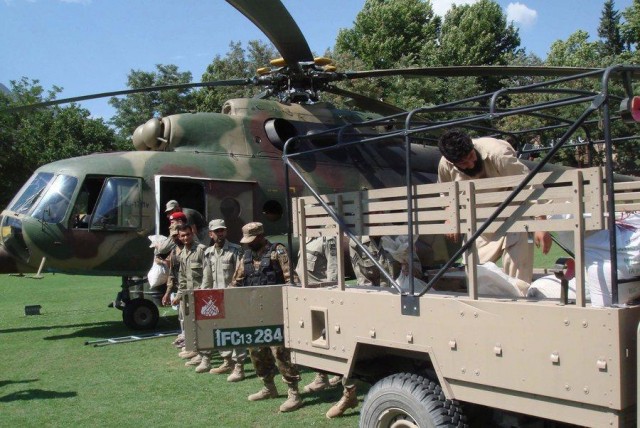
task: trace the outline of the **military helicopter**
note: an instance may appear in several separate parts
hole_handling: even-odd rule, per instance
[[[168,226],[163,204],[172,199],[178,200],[182,206],[196,209],[208,219],[225,218],[231,240],[238,242],[242,225],[250,221],[262,221],[271,235],[283,237],[288,233],[285,186],[294,194],[304,191],[299,179],[286,183],[281,154],[284,144],[292,137],[309,136],[294,149],[303,151],[340,143],[339,132],[326,132],[350,124],[365,124],[352,131],[369,135],[386,132],[394,126],[392,121],[367,124],[386,115],[402,113],[401,108],[334,86],[336,82],[362,78],[393,76],[488,76],[498,73],[493,67],[450,67],[338,72],[330,59],[314,57],[298,26],[279,0],[227,0],[262,30],[282,56],[253,78],[125,90],[57,100],[13,109],[42,107],[97,98],[186,87],[259,86],[264,90],[254,98],[228,100],[220,113],[187,113],[151,119],[135,131],[132,140],[136,151],[96,154],[53,162],[38,169],[1,214],[0,273],[45,271],[89,275],[122,276],[122,289],[113,306],[123,310],[123,321],[132,329],[151,328],[158,322],[157,295],[142,292],[142,279],[152,263],[153,255],[147,235],[166,233]],[[300,163],[310,179],[322,193],[369,188],[373,183],[397,186],[405,183],[404,150],[399,143],[381,147],[357,147],[314,155]],[[434,147],[417,145],[412,150],[414,180],[418,183],[434,182],[440,155]],[[500,68],[501,75],[569,75],[581,70],[520,67]],[[348,97],[360,111],[342,110],[319,100],[321,90]]]

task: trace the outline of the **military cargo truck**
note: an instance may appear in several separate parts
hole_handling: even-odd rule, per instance
[[[304,271],[296,283],[271,286],[192,291],[188,295],[185,328],[188,348],[221,349],[282,344],[291,349],[295,364],[363,380],[373,384],[360,408],[360,427],[553,426],[567,424],[594,427],[636,427],[639,306],[633,304],[639,278],[618,280],[616,266],[615,213],[640,210],[640,180],[613,174],[608,85],[609,74],[636,75],[636,67],[620,67],[601,71],[604,90],[580,93],[559,89],[556,101],[535,106],[536,112],[567,104],[586,105],[583,115],[571,122],[561,118],[563,133],[528,175],[445,183],[412,184],[410,147],[419,138],[426,140],[446,127],[461,126],[473,129],[504,116],[527,114],[535,108],[529,105],[503,110],[494,107],[501,94],[489,94],[489,112],[446,120],[424,120],[425,108],[403,115],[404,125],[396,118],[386,118],[390,129],[387,137],[336,143],[337,149],[348,150],[348,144],[395,143],[402,137],[407,149],[407,186],[321,194],[309,188],[309,195],[292,197],[290,208],[292,234],[302,241],[313,236],[347,237],[360,245],[361,236],[407,235],[409,243],[417,236],[461,234],[464,242],[441,266],[425,266],[424,287],[418,288],[412,278],[408,290],[389,277],[393,287],[367,287],[345,282],[345,261],[339,258],[337,283],[310,284]],[[487,286],[479,280],[475,239],[483,233],[533,232],[537,231],[567,232],[572,236],[575,265],[575,297],[569,298],[563,261],[557,270],[560,297],[538,298],[486,292]],[[548,161],[596,111],[604,124],[605,167],[562,169],[546,167]],[[611,230],[611,306],[597,307],[589,303],[585,274],[585,236],[600,230]],[[304,180],[305,171],[300,171],[285,150],[285,165]],[[631,101],[614,99],[616,103],[628,106]],[[637,124],[629,136],[637,139]],[[464,269],[454,268],[462,260]],[[462,273],[464,288],[459,288]]]

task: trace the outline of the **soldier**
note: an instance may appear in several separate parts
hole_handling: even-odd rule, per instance
[[[337,281],[337,252],[336,237],[317,237],[309,238],[305,246],[307,265],[307,272],[309,283],[333,282]],[[299,276],[302,274],[301,258],[299,257],[298,265],[296,267],[296,271]]]
[[[175,297],[172,302],[172,305],[181,304],[181,308],[184,313],[184,308],[181,302],[185,290],[200,288],[202,283],[203,275],[203,270],[204,254],[206,247],[198,242],[193,233],[189,225],[184,224],[177,226],[179,237],[184,246],[179,255],[179,279],[178,290]],[[211,369],[210,360],[210,353],[206,352],[195,356],[185,364],[188,366],[196,365],[196,373],[202,373],[207,372]]]
[[[272,244],[265,238],[263,224],[256,222],[246,224],[242,229],[243,237],[240,242],[248,247],[244,253],[242,261],[238,265],[233,279],[232,286],[250,286],[282,284],[290,280],[289,261],[286,248],[281,244]],[[300,376],[298,369],[291,363],[289,350],[281,346],[250,348],[250,356],[257,375],[263,381],[264,385],[260,391],[247,397],[250,401],[254,401],[277,397],[278,393],[274,381],[274,373],[277,368],[288,387],[288,399],[278,408],[282,412],[294,411],[303,405],[299,394],[298,387]]]
[[[305,246],[305,250],[307,254],[307,274],[309,283],[337,282],[337,246],[335,237],[315,237],[308,240]],[[340,376],[335,376],[329,380],[327,372],[317,371],[314,380],[303,388],[304,393],[316,392],[321,391],[330,387],[334,387],[341,383],[343,384],[343,395],[341,399],[331,407],[326,414],[327,418],[333,418],[342,415],[348,408],[355,408],[358,404],[356,386],[347,378]],[[300,276],[303,268],[300,257],[296,270]]]
[[[169,228],[169,236],[166,241],[160,244],[156,252],[155,262],[159,264],[164,264],[169,274],[168,276],[165,293],[162,298],[162,306],[169,306],[171,303],[171,293],[177,291],[178,287],[178,276],[179,266],[178,257],[183,245],[179,238],[179,234],[177,228],[179,224],[172,224]],[[180,310],[178,315],[180,323],[181,332],[173,343],[177,348],[183,348],[184,344],[183,313]],[[185,352],[178,355],[191,355],[187,358],[192,358],[195,354]],[[169,253],[164,259],[158,255]]]
[[[242,252],[241,246],[230,242],[226,239],[227,235],[227,229],[224,220],[220,219],[213,219],[209,224],[209,235],[213,243],[205,252],[203,280],[202,288],[226,288],[231,282],[237,265],[240,260]],[[219,352],[224,361],[221,366],[211,369],[209,373],[216,374],[232,373],[227,378],[227,382],[236,382],[245,379],[244,368],[244,362],[247,354],[246,349],[241,348],[237,348],[232,351],[225,351]]]
[[[527,174],[530,170],[516,156],[515,152],[508,142],[492,138],[480,138],[472,139],[463,131],[454,129],[446,132],[440,138],[438,144],[442,157],[439,162],[438,169],[438,182],[464,181],[481,178],[493,178],[514,175]],[[479,236],[476,241],[476,247],[478,251],[479,263],[494,262],[501,258],[504,272],[508,275],[531,284],[533,272],[533,245],[529,243],[528,234],[524,232],[501,234],[485,233]],[[552,244],[551,237],[547,231],[537,231],[534,235],[534,243],[546,255],[549,251]],[[447,237],[457,242],[459,238],[456,234]]]
[[[165,212],[168,218],[173,214],[181,212],[185,215],[185,223],[191,225],[193,233],[197,235],[199,242],[205,242],[208,233],[206,221],[204,217],[201,213],[194,209],[181,207],[176,200],[171,200],[166,203]]]
[[[359,285],[389,286],[388,280],[383,276],[368,256],[351,240],[349,247],[351,260],[358,286]],[[361,239],[362,244],[366,247],[373,256],[385,269],[394,279],[400,271],[399,264],[385,251],[380,242],[381,237],[377,236],[374,237],[364,236]]]

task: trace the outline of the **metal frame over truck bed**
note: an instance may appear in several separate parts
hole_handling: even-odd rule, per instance
[[[505,91],[489,94],[488,112],[445,120],[425,120],[431,108],[407,113],[403,126],[397,127],[398,117],[386,118],[366,126],[388,125],[388,132],[345,144],[342,139],[349,129],[336,132],[338,144],[326,150],[346,149],[350,144],[392,143],[403,138],[407,155],[407,186],[320,195],[310,188],[310,196],[291,198],[292,233],[302,241],[312,236],[347,236],[359,245],[361,235],[424,235],[463,234],[465,244],[433,275],[427,278],[427,289],[420,293],[401,289],[390,276],[391,288],[353,286],[345,284],[343,259],[339,258],[339,279],[335,284],[310,285],[304,272],[298,284],[216,290],[197,290],[186,295],[185,329],[188,346],[204,349],[285,344],[297,364],[376,383],[362,405],[360,426],[391,426],[400,419],[410,426],[465,426],[467,405],[491,410],[493,422],[513,411],[522,416],[511,423],[525,425],[530,417],[591,427],[636,425],[637,327],[640,320],[640,306],[618,304],[618,283],[615,271],[615,237],[612,248],[612,291],[614,307],[592,308],[585,297],[584,258],[584,233],[613,227],[614,211],[640,211],[640,180],[613,176],[609,80],[612,75],[622,76],[628,95],[637,67],[616,67],[599,71],[603,84],[600,92],[557,91],[561,96],[553,102],[498,111],[495,103]],[[562,119],[563,135],[529,175],[449,183],[413,184],[411,176],[411,145],[419,139],[427,141],[444,128],[459,126],[486,131],[485,123],[495,118],[583,103],[589,104],[578,120],[572,122]],[[481,233],[533,232],[539,230],[573,232],[576,264],[576,302],[481,295],[478,289],[475,240]],[[596,111],[603,123],[607,167],[542,172],[546,163]],[[461,257],[465,258],[467,292],[447,291],[448,269]],[[310,152],[288,155],[285,147],[285,164],[304,181],[305,173],[296,168],[294,159]],[[548,87],[535,84],[533,93]],[[524,88],[515,88],[505,92],[523,92]],[[547,220],[535,219],[547,214]]]

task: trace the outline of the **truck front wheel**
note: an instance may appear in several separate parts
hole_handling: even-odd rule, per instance
[[[377,382],[368,392],[361,410],[360,423],[360,428],[417,427],[415,428],[467,427],[466,420],[458,403],[454,401],[446,399],[439,385],[419,375],[408,373],[399,373],[387,377]]]

